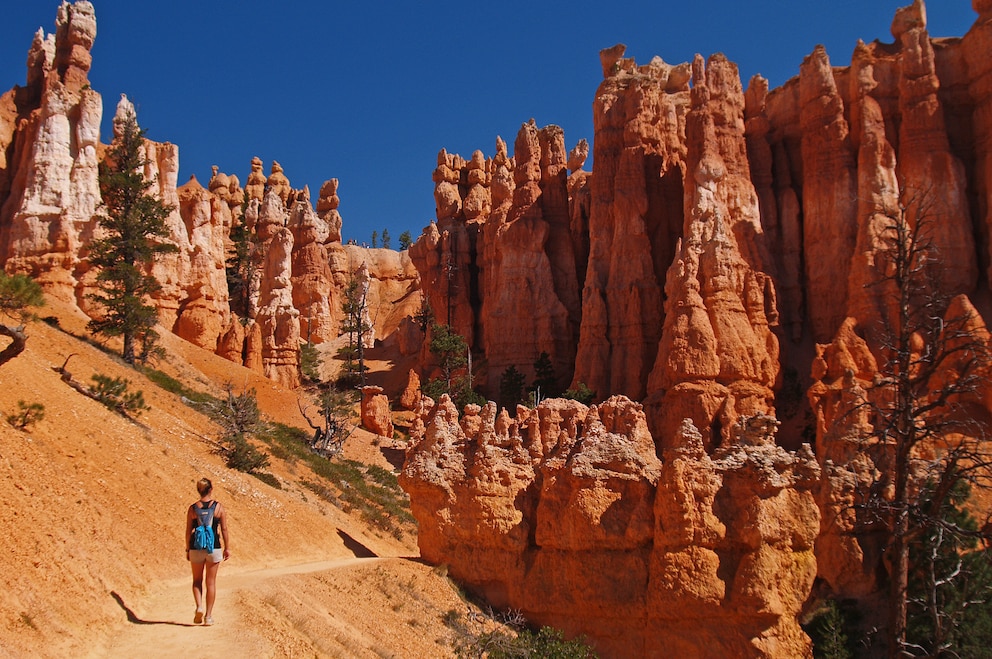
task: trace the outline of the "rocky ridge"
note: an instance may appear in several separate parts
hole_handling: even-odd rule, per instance
[[[739,422],[728,445],[708,455],[701,434],[687,418],[679,428],[664,461],[659,459],[640,405],[618,395],[590,408],[574,401],[547,400],[535,409],[518,408],[515,420],[492,404],[467,407],[461,418],[446,395],[436,406],[422,398],[415,434],[418,442],[408,454],[401,479],[420,524],[418,540],[425,560],[449,565],[450,574],[497,606],[519,607],[529,619],[587,636],[604,656],[652,656],[658,648],[677,649],[687,656],[808,656],[811,644],[795,620],[817,573],[813,547],[821,524],[813,492],[821,470],[808,446],[794,455],[775,445],[776,420],[761,415]]]

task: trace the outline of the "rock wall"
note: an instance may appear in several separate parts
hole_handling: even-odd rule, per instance
[[[401,479],[419,523],[420,554],[428,561],[448,564],[451,575],[495,605],[519,608],[529,620],[587,636],[603,656],[655,656],[661,648],[694,657],[758,656],[779,657],[808,656],[811,646],[795,620],[817,573],[812,546],[819,530],[819,513],[811,491],[819,479],[819,468],[808,446],[795,455],[774,445],[775,419],[757,416],[737,425],[731,441],[711,456],[704,449],[702,434],[687,419],[681,426],[664,463],[659,459],[640,405],[620,396],[589,408],[575,401],[549,400],[533,410],[518,408],[515,420],[492,404],[467,407],[461,418],[446,395],[437,405],[423,398]]]
[[[420,524],[421,553],[497,605],[519,608],[534,621],[589,636],[606,656],[651,656],[655,647],[692,656],[809,657],[811,647],[795,620],[807,597],[869,598],[885,580],[884,533],[857,512],[865,492],[891,460],[891,446],[863,440],[873,429],[861,403],[880,372],[881,338],[892,325],[897,302],[882,253],[894,217],[925,228],[941,265],[937,284],[950,303],[945,317],[967,317],[969,335],[987,343],[988,288],[992,283],[992,113],[992,1],[973,1],[979,19],[964,38],[930,38],[923,1],[917,0],[894,15],[891,43],[856,43],[849,66],[838,66],[820,45],[800,64],[797,76],[775,90],[757,75],[744,91],[736,67],[720,55],[672,66],[657,58],[639,67],[618,45],[600,53],[604,77],[594,99],[594,171],[574,171],[565,184],[571,251],[581,295],[571,384],[586,383],[603,402],[590,408],[556,399],[511,417],[497,408],[468,406],[460,417],[449,401],[422,400],[402,480]],[[510,364],[528,374],[536,344],[552,345],[547,330],[577,317],[553,275],[550,230],[561,188],[534,163],[557,162],[560,153],[535,125],[524,125],[511,157],[500,140],[493,160],[444,160],[455,175],[438,177],[439,222],[426,230],[415,257],[428,299],[457,306],[455,323],[489,362],[488,392],[494,398],[497,373]],[[991,398],[983,387],[964,405],[973,418],[987,418]],[[467,276],[442,289],[441,264]],[[488,201],[465,214],[470,192]],[[816,446],[789,453],[779,446],[799,447],[815,435]],[[471,171],[483,171],[478,188],[466,184]],[[512,314],[512,295],[530,315]],[[459,230],[472,238],[454,250]],[[776,414],[784,423],[775,439]]]
[[[44,286],[48,294],[68,302],[75,302],[84,268],[83,259],[85,245],[96,227],[94,215],[100,202],[98,179],[99,131],[102,114],[102,97],[89,87],[88,76],[92,61],[90,52],[96,36],[95,12],[91,2],[82,1],[72,4],[64,1],[58,10],[55,35],[46,35],[39,29],[28,53],[27,86],[13,89],[0,98],[0,234],[0,260],[6,272],[28,274]]]
[[[534,363],[543,351],[549,354],[562,390],[570,383],[579,336],[580,302],[580,277],[588,250],[587,219],[588,195],[584,194],[588,173],[581,171],[584,155],[567,156],[563,133],[557,125],[540,128],[532,121],[521,126],[514,145],[514,156],[509,156],[505,142],[497,137],[496,154],[490,159],[477,150],[469,161],[441,150],[434,174],[437,221],[428,226],[410,251],[437,322],[450,325],[475,348],[485,352],[488,363],[484,388],[495,393],[501,373],[510,366],[532,376]],[[569,177],[568,166],[575,167]]]
[[[672,369],[680,331],[696,332],[698,325],[675,326],[690,319],[686,292],[673,263],[685,268],[685,252],[710,215],[720,215],[736,249],[720,249],[716,267],[735,269],[746,322],[725,353],[748,350],[751,374],[741,378],[726,372],[694,378],[708,400],[691,416],[702,426],[717,423],[725,436],[736,412],[770,411],[782,388],[782,373],[797,374],[806,384],[816,342],[829,342],[848,316],[867,327],[887,319],[887,294],[869,284],[880,278],[875,259],[886,218],[902,212],[912,224],[922,216],[936,228],[933,239],[945,264],[946,293],[971,295],[989,285],[990,155],[989,11],[984,2],[974,4],[980,18],[964,38],[932,39],[928,33],[922,1],[900,10],[892,24],[893,43],[857,43],[849,65],[839,66],[820,45],[798,67],[797,76],[775,90],[757,75],[744,91],[735,66],[723,58],[671,65],[657,58],[642,66],[625,56],[622,44],[600,52],[604,78],[593,99],[595,171],[573,170],[564,187],[569,219],[568,237],[562,229],[561,148],[530,123],[523,128],[510,156],[501,140],[491,160],[477,152],[469,162],[442,152],[435,175],[438,222],[427,228],[412,253],[439,321],[450,320],[490,365],[482,392],[496,398],[499,374],[510,365],[530,376],[536,350],[553,354],[557,374],[573,373],[570,384],[585,383],[602,399],[617,393],[647,402],[651,429],[670,433],[679,418],[660,419],[661,403],[675,387],[691,385]],[[569,252],[580,293],[578,306],[559,274],[573,270],[558,252]],[[725,403],[727,389],[746,384],[745,403]],[[710,290],[723,302],[724,291]]]

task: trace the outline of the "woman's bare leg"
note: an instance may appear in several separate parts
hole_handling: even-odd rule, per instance
[[[206,600],[206,618],[211,618],[216,595],[216,579],[220,562],[207,562],[205,565],[205,578]]]
[[[203,600],[202,596],[203,586],[204,563],[191,563],[192,573],[192,588],[196,609],[198,612],[203,610],[202,604]]]

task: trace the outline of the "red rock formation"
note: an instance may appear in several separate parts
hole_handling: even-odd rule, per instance
[[[327,226],[328,234],[325,242],[341,242],[342,219],[338,209],[340,202],[337,192],[339,179],[333,178],[324,182],[320,189],[318,202],[316,210],[319,216]]]
[[[245,192],[249,195],[249,198],[262,202],[266,183],[266,178],[263,172],[263,164],[260,158],[254,156],[251,162],[251,170],[249,174],[245,188]]]
[[[229,304],[224,258],[224,247],[230,224],[225,227],[225,220],[230,221],[229,206],[210,193],[193,178],[178,190],[178,209],[189,237],[186,247],[189,255],[189,273],[183,284],[183,294],[173,331],[184,339],[209,350],[216,350],[221,336],[232,321]],[[226,218],[222,210],[227,210]]]
[[[992,49],[992,4],[987,0],[972,0],[972,7],[981,15],[962,40],[962,49],[968,72],[967,83],[971,103],[973,135],[975,170],[972,175],[976,192],[978,222],[986,241],[984,248],[987,253],[992,253],[992,62],[988,56]],[[988,261],[987,281],[992,282],[992,261]]]
[[[475,345],[476,317],[479,293],[478,286],[473,284],[478,274],[477,240],[481,225],[485,218],[475,214],[473,207],[485,208],[485,203],[478,199],[485,196],[486,173],[477,167],[478,159],[473,157],[473,183],[469,189],[478,201],[470,206],[471,220],[463,213],[459,185],[463,172],[468,182],[468,164],[460,156],[448,154],[443,148],[438,156],[438,164],[434,174],[437,221],[425,228],[421,236],[409,250],[409,254],[422,278],[425,293],[438,323],[449,325],[471,345]]]
[[[482,268],[482,327],[487,328],[482,342],[490,364],[488,391],[497,391],[500,376],[510,365],[525,373],[532,372],[534,362],[546,351],[563,385],[570,380],[579,320],[579,301],[568,205],[563,132],[556,125],[540,129],[532,122],[521,127],[515,144],[512,197],[506,197],[507,188],[494,181],[493,196],[496,208],[482,230],[483,255]],[[505,153],[498,147],[495,166],[503,177]]]
[[[686,117],[687,169],[684,237],[667,277],[664,327],[655,366],[648,384],[651,431],[664,449],[685,417],[709,432],[705,442],[709,450],[727,442],[738,416],[772,412],[773,387],[778,374],[778,342],[770,327],[777,315],[773,284],[759,268],[763,249],[758,205],[745,156],[743,97],[735,66],[720,56],[711,57],[708,71],[698,55],[693,65],[692,109]]]
[[[292,291],[292,251],[294,242],[292,233],[286,226],[286,212],[279,194],[271,187],[266,193],[259,211],[255,229],[259,240],[256,251],[260,281],[257,309],[254,318],[260,332],[262,367],[266,376],[290,387],[299,386],[299,342],[300,338],[299,311],[293,306]]]
[[[548,400],[534,410],[518,408],[516,421],[494,406],[468,406],[460,420],[450,400],[444,396],[436,407],[424,398],[401,479],[421,528],[418,539],[425,560],[448,563],[451,575],[498,606],[518,607],[530,620],[586,636],[606,656],[646,656],[653,647],[679,648],[688,656],[748,656],[791,657],[809,655],[809,642],[795,620],[817,571],[811,546],[819,528],[818,512],[810,490],[820,474],[807,446],[801,455],[789,454],[774,444],[774,420],[760,417],[738,427],[733,443],[711,458],[704,452],[700,433],[687,420],[669,462],[660,464],[640,406],[618,396],[590,409],[574,401]]]
[[[6,93],[0,104],[4,108],[0,143],[6,160],[0,180],[0,262],[8,273],[27,273],[43,286],[47,294],[71,303],[77,300],[78,281],[83,273],[82,250],[96,227],[94,215],[100,200],[97,178],[99,130],[102,113],[102,97],[89,87],[87,75],[91,64],[90,49],[97,34],[93,4],[82,0],[74,4],[63,3],[59,9],[54,39],[37,33],[28,56],[27,88]]]
[[[803,179],[802,186],[805,271],[810,325],[813,338],[819,341],[829,340],[847,314],[847,291],[836,283],[834,274],[838,268],[844,269],[854,254],[857,229],[856,217],[857,183],[855,161],[845,109],[827,53],[822,46],[818,46],[804,61],[800,69],[799,83]]]
[[[907,220],[911,225],[926,221],[933,229],[931,240],[943,265],[939,274],[940,289],[951,295],[972,293],[977,282],[977,258],[973,236],[974,230],[968,210],[966,173],[963,163],[951,152],[942,105],[938,97],[940,82],[937,76],[934,50],[926,26],[926,15],[922,0],[914,0],[914,4],[898,11],[891,32],[901,45],[899,89],[899,110],[902,120],[899,126],[899,156],[897,168]]]
[[[364,386],[362,390],[362,397],[360,406],[362,427],[382,437],[392,438],[394,430],[391,415],[388,397],[383,394],[383,388],[376,386]]]
[[[868,345],[855,331],[855,319],[849,318],[842,324],[832,344],[818,344],[812,372],[814,382],[807,393],[816,418],[816,453],[823,470],[823,479],[817,495],[823,521],[816,545],[819,575],[833,592],[843,596],[861,597],[877,589],[876,569],[882,548],[878,539],[865,532],[860,539],[854,532],[865,529],[864,520],[858,520],[857,505],[864,503],[864,494],[876,476],[874,461],[864,450],[864,437],[872,430],[868,411],[862,405],[878,367]]]
[[[590,249],[582,297],[582,320],[573,382],[583,382],[602,397],[615,392],[642,399],[661,337],[662,281],[674,255],[683,222],[683,197],[685,116],[689,103],[689,65],[671,66],[656,58],[647,66],[637,67],[633,60],[622,59],[623,45],[601,52],[604,76],[594,102],[594,174],[590,183],[589,243]]]
[[[305,187],[294,203],[289,216],[288,225],[294,236],[292,276],[292,293],[294,305],[300,313],[300,335],[308,342],[319,343],[335,338],[337,334],[330,307],[330,293],[333,282],[325,245],[330,235],[329,227],[315,212],[310,202],[309,190]]]
[[[277,194],[285,205],[290,206],[289,199],[292,188],[288,179],[285,175],[282,167],[278,162],[273,161],[271,167],[270,175],[266,181],[266,185]]]
[[[421,381],[419,376],[415,370],[411,369],[408,376],[407,384],[399,398],[399,402],[402,407],[408,410],[413,410],[418,404],[422,396],[420,388],[421,386]]]

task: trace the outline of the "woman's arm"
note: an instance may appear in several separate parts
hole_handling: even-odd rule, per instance
[[[217,516],[219,523],[221,533],[223,548],[223,556],[224,560],[228,560],[230,553],[230,547],[228,527],[225,510],[222,504],[218,503],[218,512]]]
[[[184,550],[188,556],[190,537],[193,531],[195,516],[192,505],[187,509],[186,522],[186,526],[184,538]]]

